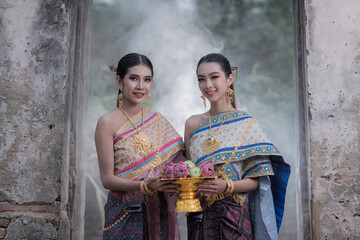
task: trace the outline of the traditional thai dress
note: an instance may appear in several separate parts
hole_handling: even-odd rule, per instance
[[[119,177],[130,180],[137,181],[141,181],[150,177],[160,177],[164,165],[169,162],[176,162],[181,158],[183,149],[183,140],[169,122],[160,114],[149,109],[144,109],[144,125],[141,112],[135,115],[118,130],[114,139],[114,174]],[[110,190],[107,202],[105,206],[105,222],[103,235],[103,239],[149,239],[153,240],[164,239],[179,239],[179,230],[177,224],[177,219],[173,211],[175,203],[175,199],[167,194],[157,193],[151,196],[145,195],[140,191],[127,191],[122,192]],[[134,148],[134,137],[140,132],[149,136],[152,143],[151,149],[149,153],[143,154]],[[138,128],[136,129],[132,126],[131,122]]]
[[[289,165],[285,163],[279,151],[264,133],[256,119],[244,112],[236,110],[230,112],[226,112],[215,115],[195,129],[190,137],[189,148],[191,158],[197,166],[201,166],[204,162],[210,161],[214,163],[216,173],[222,177],[235,181],[247,178],[259,178],[259,186],[257,190],[246,193],[232,193],[203,196],[202,200],[205,204],[203,213],[199,214],[193,213],[188,215],[188,233],[189,239],[257,239],[278,239],[277,233],[280,227],[284,208],[286,188],[290,171]],[[218,148],[212,152],[206,151],[206,140],[212,137],[217,139]]]

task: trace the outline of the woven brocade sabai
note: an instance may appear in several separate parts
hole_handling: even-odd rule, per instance
[[[131,120],[135,124],[138,129],[142,129],[142,133],[147,134],[153,142],[154,146],[149,155],[144,157],[143,155],[135,150],[133,145],[134,137],[137,133],[136,129],[132,125],[128,120],[117,132],[117,135],[114,139],[114,143],[115,161],[114,168],[115,175],[131,180],[134,179],[144,172],[145,172],[156,167],[162,167],[165,161],[177,161],[181,156],[181,151],[183,148],[183,140],[169,122],[159,113],[153,112],[149,109],[144,109],[144,126],[142,126],[142,116],[141,112],[132,117]]]
[[[166,119],[160,114],[149,109],[144,109],[144,119],[141,112],[135,115],[118,130],[114,140],[114,174],[119,177],[130,180],[137,181],[141,181],[150,177],[160,177],[165,164],[171,162],[176,162],[182,157],[183,145],[182,139],[176,131]],[[105,206],[105,221],[103,239],[179,239],[179,230],[177,226],[177,218],[173,211],[176,199],[172,196],[158,192],[152,196],[148,195],[144,195],[141,191],[121,192],[112,190],[109,194],[107,202]],[[134,146],[134,137],[140,132],[148,136],[152,143],[152,148],[145,154],[138,151]],[[136,128],[131,124],[135,124]]]
[[[190,138],[190,156],[197,166],[201,166],[205,162],[210,161],[215,164],[215,169],[220,176],[227,177],[231,180],[235,181],[247,178],[259,178],[269,179],[269,181],[259,180],[259,190],[253,191],[258,193],[265,189],[261,184],[268,184],[270,200],[274,204],[270,207],[273,211],[271,218],[273,221],[267,223],[265,219],[264,224],[272,225],[272,230],[267,226],[270,236],[273,235],[270,239],[277,239],[277,231],[280,226],[283,214],[286,188],[288,179],[290,172],[290,167],[284,161],[279,151],[265,134],[256,120],[248,114],[241,111],[235,110],[228,112],[220,113],[210,118],[210,120],[202,123],[194,130]],[[212,137],[211,133],[216,133],[216,138],[221,146],[213,152],[209,153],[202,146],[203,142]],[[208,208],[215,202],[230,196],[225,194],[215,195],[206,197]],[[238,204],[243,205],[245,200],[248,199],[246,193],[233,193],[231,196]],[[255,232],[253,237],[257,238]]]

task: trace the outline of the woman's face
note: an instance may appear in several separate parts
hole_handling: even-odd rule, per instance
[[[116,78],[119,89],[123,92],[123,101],[128,103],[137,105],[138,104],[142,104],[150,93],[153,83],[152,72],[150,68],[144,65],[137,65],[129,68],[127,73],[124,77],[124,79],[120,79],[120,76],[117,76]]]
[[[226,98],[225,94],[230,85],[232,84],[233,80],[232,73],[227,79],[224,72],[219,64],[215,62],[208,62],[206,63],[201,63],[197,70],[198,79],[198,83],[200,90],[205,97],[211,102],[214,102]]]

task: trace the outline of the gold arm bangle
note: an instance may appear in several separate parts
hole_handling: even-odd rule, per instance
[[[233,193],[234,191],[234,182],[229,179],[225,179],[226,183],[226,188],[224,192],[227,194]]]
[[[229,180],[230,184],[230,192],[233,193],[234,191],[234,182],[231,180]]]
[[[156,193],[156,190],[150,190],[150,189],[147,184],[146,179],[144,182],[144,187],[146,194],[150,195],[151,196]]]
[[[225,194],[229,193],[229,188],[230,186],[229,179],[224,179],[226,183],[226,187],[224,191],[224,193],[227,193]]]
[[[145,189],[145,181],[141,181],[140,185],[140,189],[143,194],[146,195],[147,193]]]

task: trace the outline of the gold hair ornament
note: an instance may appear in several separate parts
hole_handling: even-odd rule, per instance
[[[232,72],[237,71],[239,67],[231,66],[231,70]]]
[[[115,65],[109,65],[109,67],[110,71],[117,72],[117,66]]]

